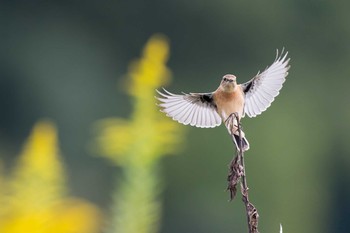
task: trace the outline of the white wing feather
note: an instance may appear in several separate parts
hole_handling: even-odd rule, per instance
[[[214,104],[208,101],[207,101],[202,97],[206,95],[210,97],[211,93],[202,94],[200,93],[194,93],[179,95],[173,94],[169,92],[164,89],[165,94],[157,90],[158,94],[162,97],[156,97],[161,102],[159,105],[166,114],[173,119],[185,125],[189,125],[203,128],[212,128],[220,125],[222,121],[220,115],[216,112],[216,108]]]
[[[268,108],[274,100],[274,99],[279,93],[286,78],[288,74],[288,69],[291,67],[288,65],[290,58],[287,59],[288,51],[283,55],[283,49],[279,56],[277,49],[277,54],[275,60],[271,66],[266,68],[262,73],[258,73],[255,77],[248,82],[241,85],[245,94],[245,103],[244,112],[250,117],[254,117],[260,114]]]

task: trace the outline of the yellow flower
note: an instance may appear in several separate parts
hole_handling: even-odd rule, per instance
[[[154,89],[160,86],[167,84],[170,78],[170,72],[165,63],[167,62],[169,54],[169,48],[167,40],[164,36],[158,35],[154,35],[149,41],[144,49],[143,53],[143,57],[139,60],[133,62],[130,66],[128,75],[131,81],[128,90],[130,94],[136,97],[153,97],[149,93],[154,93]]]
[[[165,66],[168,59],[169,49],[167,40],[164,36],[158,35],[154,35],[148,42],[144,49],[142,58],[133,62],[130,66],[127,76],[129,82],[128,89],[129,94],[134,98],[134,110],[130,120],[126,120],[117,118],[110,118],[100,121],[96,127],[98,136],[97,143],[100,153],[120,165],[133,159],[142,164],[151,162],[163,155],[176,152],[182,138],[182,127],[161,114],[156,103],[155,94],[155,89],[159,88],[169,82],[170,78],[170,70]]]
[[[100,153],[122,168],[123,177],[119,182],[113,197],[114,201],[112,208],[113,215],[107,229],[111,233],[117,232],[124,233],[155,233],[159,229],[161,213],[161,203],[158,198],[161,191],[160,183],[161,177],[159,173],[159,161],[162,156],[173,153],[178,149],[183,137],[182,127],[163,115],[156,104],[155,89],[167,84],[170,79],[170,72],[166,65],[169,54],[169,47],[167,39],[160,35],[155,35],[146,43],[141,59],[132,62],[127,75],[128,87],[128,92],[133,98],[133,112],[129,120],[116,118],[111,118],[100,121],[97,125],[97,145]]]
[[[12,174],[8,180],[2,178],[1,187],[3,191],[0,197],[1,208],[0,209],[0,232],[9,233],[24,233],[22,232],[39,233],[89,233],[98,232],[100,221],[100,215],[98,209],[93,205],[78,199],[68,198],[65,186],[65,180],[58,150],[56,129],[52,123],[47,121],[42,121],[35,125],[32,133],[27,142]]]

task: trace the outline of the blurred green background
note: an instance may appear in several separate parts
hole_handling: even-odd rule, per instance
[[[1,1],[0,3],[0,109],[0,155],[5,164],[6,171],[10,170],[15,158],[35,122],[44,116],[56,121],[70,189],[75,196],[85,198],[98,205],[108,215],[115,178],[120,174],[120,170],[88,149],[93,138],[92,127],[97,120],[108,117],[129,117],[132,108],[130,98],[125,94],[123,78],[131,61],[139,56],[148,38],[155,33],[162,33],[170,39],[170,58],[168,65],[172,72],[173,82],[166,88],[173,92],[205,92],[215,90],[222,76],[227,73],[234,73],[240,82],[245,82],[272,63],[277,48],[285,47],[289,52],[292,66],[282,92],[269,109],[257,118],[243,120],[244,128],[252,149],[246,153],[246,161],[250,198],[260,213],[260,232],[278,232],[279,224],[283,224],[284,232],[338,232],[348,232],[350,225],[347,219],[350,214],[350,148],[349,139],[350,122],[349,93],[350,27],[350,1],[303,1],[299,0],[273,1],[183,1],[110,1]],[[186,143],[179,154],[165,157],[161,164],[164,183],[162,233],[189,232],[203,233],[224,232],[246,232],[246,222],[243,205],[239,198],[230,203],[226,185],[227,166],[233,155],[233,146],[225,128],[201,129],[187,127]]]

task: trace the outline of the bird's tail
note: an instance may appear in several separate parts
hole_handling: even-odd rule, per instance
[[[248,141],[245,136],[245,134],[241,128],[239,129],[237,121],[236,114],[232,114],[225,120],[225,124],[227,129],[229,133],[232,137],[233,142],[234,142],[238,152],[239,151],[241,146],[243,152],[249,150],[250,146]],[[241,138],[242,140],[239,139]]]
[[[248,140],[244,137],[246,136],[241,136],[242,140],[241,141],[239,135],[233,134],[233,141],[235,144],[238,151],[240,151],[240,146],[242,146],[243,153],[244,152],[246,151],[249,150],[250,146]]]

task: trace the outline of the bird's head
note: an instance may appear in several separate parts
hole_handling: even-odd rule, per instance
[[[223,90],[223,91],[228,92],[230,92],[234,91],[234,90],[237,85],[236,78],[236,76],[231,74],[227,74],[223,76],[220,86]]]

